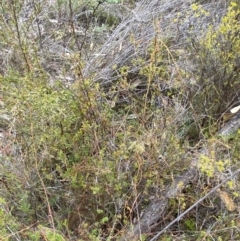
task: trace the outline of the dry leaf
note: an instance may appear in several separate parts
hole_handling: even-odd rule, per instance
[[[224,191],[221,191],[219,188],[218,193],[221,199],[228,211],[234,211],[237,207],[232,199],[228,193]]]
[[[240,105],[238,106],[237,106],[231,109],[230,112],[234,114],[238,112],[240,109]]]

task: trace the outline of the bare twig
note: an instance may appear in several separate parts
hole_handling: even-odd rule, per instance
[[[151,239],[150,240],[150,241],[154,241],[155,240],[169,228],[175,223],[179,221],[189,212],[204,200],[209,196],[215,192],[223,185],[229,180],[231,179],[240,172],[240,169],[239,169],[236,171],[231,175],[225,179],[220,183],[216,186],[214,188],[201,198],[195,203],[180,215],[175,219],[171,222],[163,229],[156,235]]]

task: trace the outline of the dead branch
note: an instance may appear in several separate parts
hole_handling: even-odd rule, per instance
[[[116,70],[124,66],[129,66],[129,73],[137,73],[142,66],[134,66],[132,63],[133,60],[146,55],[146,51],[156,36],[162,39],[171,39],[171,49],[180,49],[191,39],[198,39],[206,33],[206,28],[204,27],[210,24],[213,26],[217,26],[221,18],[227,9],[220,4],[215,2],[204,4],[202,8],[209,10],[210,15],[196,18],[191,8],[192,1],[180,0],[167,1],[151,0],[142,0],[137,5],[119,25],[97,53],[93,53],[92,57],[83,70],[84,77],[88,78],[90,77],[105,86],[110,84],[120,77]]]

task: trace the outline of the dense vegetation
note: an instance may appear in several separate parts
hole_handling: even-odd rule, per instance
[[[182,1],[170,7],[163,1],[82,1],[66,0],[56,1],[44,0],[31,2],[20,0],[7,1],[1,0],[0,15],[0,74],[0,152],[0,240],[82,240],[87,241],[110,240],[240,240],[239,201],[239,174],[239,131],[224,136],[218,135],[233,115],[228,111],[239,103],[240,71],[240,2],[234,1],[221,3],[213,1]],[[148,214],[151,205],[164,198],[168,200],[162,215],[152,212],[152,216],[157,216],[155,223],[137,232],[137,226],[145,227],[144,211]],[[155,2],[158,7],[152,19],[144,19]],[[187,173],[194,173],[193,180],[181,179]],[[186,214],[178,220],[181,214],[193,206]],[[141,31],[150,31],[149,34],[140,35]],[[215,193],[208,194],[216,187]],[[174,220],[178,221],[166,228]],[[156,236],[164,229],[164,234]],[[218,9],[217,14],[212,9]]]

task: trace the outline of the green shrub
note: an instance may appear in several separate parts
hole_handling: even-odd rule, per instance
[[[215,133],[217,126],[216,124],[218,119],[221,118],[223,112],[233,104],[233,103],[238,101],[238,90],[240,86],[239,58],[238,54],[240,50],[240,44],[238,36],[240,30],[238,18],[240,12],[236,7],[236,3],[232,2],[228,8],[226,15],[222,19],[220,24],[216,30],[213,26],[209,26],[207,33],[202,39],[198,41],[194,40],[194,48],[191,49],[196,71],[195,72],[195,84],[191,85],[191,94],[188,96],[192,107],[191,116],[195,116],[195,124],[197,127],[199,133],[201,128],[206,128],[204,132],[208,135]],[[195,5],[194,6],[193,10],[200,14],[204,14],[199,6]]]

